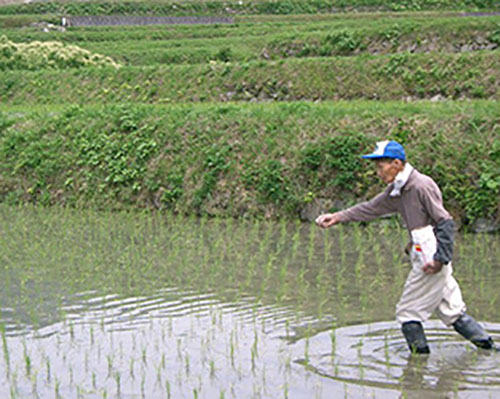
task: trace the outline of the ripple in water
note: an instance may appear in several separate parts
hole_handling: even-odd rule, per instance
[[[432,320],[424,324],[431,352],[428,356],[411,356],[397,322],[384,322],[346,327],[323,332],[307,339],[304,355],[295,361],[316,374],[330,379],[360,386],[396,390],[404,392],[401,397],[414,398],[439,398],[456,397],[479,398],[498,397],[500,390],[500,353],[477,349],[451,329],[445,327],[441,322]],[[496,342],[500,342],[500,324],[483,323]]]
[[[252,296],[241,296],[237,299],[225,300],[216,295],[170,289],[148,296],[127,297],[86,292],[63,300],[64,319],[54,322],[51,317],[36,327],[28,324],[19,327],[14,322],[15,312],[3,312],[2,352],[0,356],[0,398],[63,398],[67,399],[128,398],[282,398],[304,399],[319,398],[444,398],[453,397],[480,398],[497,397],[500,392],[500,354],[478,350],[438,322],[425,323],[432,352],[430,356],[411,358],[398,325],[386,322],[332,329],[333,318],[318,320],[287,307],[262,304]],[[500,325],[487,324],[488,331],[500,342]]]

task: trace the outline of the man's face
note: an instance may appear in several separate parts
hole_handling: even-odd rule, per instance
[[[389,184],[393,182],[397,174],[402,171],[404,167],[402,162],[398,159],[388,160],[375,160],[376,164],[377,174],[384,183]]]

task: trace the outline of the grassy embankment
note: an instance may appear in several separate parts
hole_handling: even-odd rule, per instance
[[[456,216],[468,220],[497,212],[498,200],[499,126],[500,113],[496,102],[470,102],[433,104],[429,103],[404,104],[398,103],[348,102],[315,104],[300,102],[278,104],[122,105],[74,107],[50,106],[29,112],[23,107],[12,107],[1,113],[3,133],[0,140],[1,173],[0,190],[2,200],[13,203],[20,201],[106,208],[155,207],[189,213],[240,216],[256,216],[260,215],[293,216],[318,197],[338,200],[344,205],[359,198],[372,195],[382,188],[376,183],[371,165],[359,161],[358,155],[369,148],[382,132],[405,143],[412,160],[422,171],[431,173],[442,187],[447,204]]]
[[[404,142],[417,166],[435,177],[442,187],[448,207],[466,223],[480,216],[499,217],[499,90],[499,17],[438,17],[434,14],[400,14],[312,15],[306,16],[238,15],[234,25],[107,28],[72,28],[65,32],[42,33],[34,28],[7,27],[3,19],[1,33],[13,40],[57,40],[112,57],[125,65],[118,70],[110,68],[46,69],[26,72],[26,67],[0,72],[0,95],[3,104],[1,145],[2,175],[0,186],[2,201],[123,208],[148,206],[217,215],[251,215],[292,216],[318,199],[330,198],[327,206],[343,205],[373,195],[381,186],[370,189],[375,177],[367,165],[358,162],[357,155],[381,137],[394,137]],[[393,100],[428,99],[438,95],[451,99],[484,99],[488,101],[404,104]],[[312,103],[303,100],[340,100],[372,100],[367,101]],[[195,101],[209,104],[162,105],[158,104]],[[32,107],[42,103],[51,105],[32,113]],[[136,3],[136,15],[148,3]],[[215,104],[223,101],[244,101],[236,104]],[[80,3],[93,11],[97,4]],[[265,105],[246,104],[255,101],[266,101]],[[288,101],[283,104],[268,104],[277,100]],[[195,3],[203,7],[210,3]]]
[[[434,14],[424,13],[413,15],[406,13],[397,13],[352,15],[342,18],[338,15],[296,16],[292,18],[260,16],[240,17],[232,25],[172,26],[108,27],[93,27],[74,29],[64,32],[40,32],[40,28],[9,28],[7,22],[12,23],[9,17],[0,18],[0,35],[4,35],[13,41],[59,41],[80,46],[90,51],[104,54],[125,65],[189,64],[213,61],[234,62],[246,62],[258,59],[265,60],[275,60],[293,57],[324,57],[369,54],[389,54],[409,51],[416,53],[433,51],[458,52],[466,50],[492,49],[500,46],[500,16],[481,17],[438,17]]]
[[[149,1],[139,0],[125,1],[84,1],[76,2],[64,1],[38,2],[4,6],[0,12],[4,15],[37,14],[96,15],[196,15],[247,15],[262,14],[273,15],[312,14],[338,12],[380,11],[421,11],[425,10],[442,11],[477,11],[488,12],[500,10],[500,6],[496,0],[352,0],[314,0],[310,1],[294,0],[255,0],[249,1],[185,0],[173,1],[169,0]]]

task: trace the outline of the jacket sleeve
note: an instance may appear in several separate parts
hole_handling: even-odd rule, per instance
[[[454,227],[455,225],[453,219],[442,219],[436,226],[434,230],[437,242],[437,250],[434,256],[434,260],[440,261],[444,264],[449,263],[452,259],[453,254],[454,234]]]
[[[441,191],[435,182],[430,178],[428,183],[420,193],[420,199],[427,213],[433,221],[435,226],[434,231],[437,242],[437,250],[434,256],[434,260],[437,260],[445,264],[452,261],[454,237],[454,221],[443,205]]]
[[[444,207],[442,200],[442,195],[440,190],[436,183],[431,179],[429,178],[425,186],[421,187],[419,191],[419,197],[421,202],[427,213],[433,222],[434,225],[436,225],[443,220],[448,219],[452,219],[450,215]]]
[[[388,189],[368,201],[356,205],[340,212],[340,222],[367,221],[373,220],[378,217],[396,212],[395,206],[388,194]]]

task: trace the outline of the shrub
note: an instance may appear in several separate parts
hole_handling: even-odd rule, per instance
[[[62,69],[67,68],[79,68],[89,66],[110,66],[118,69],[119,64],[115,63],[110,57],[92,53],[89,51],[73,45],[66,45],[57,41],[47,42],[15,43],[11,41],[5,36],[0,36],[0,70],[5,70],[9,69],[14,70],[19,69],[36,70],[42,68]]]

